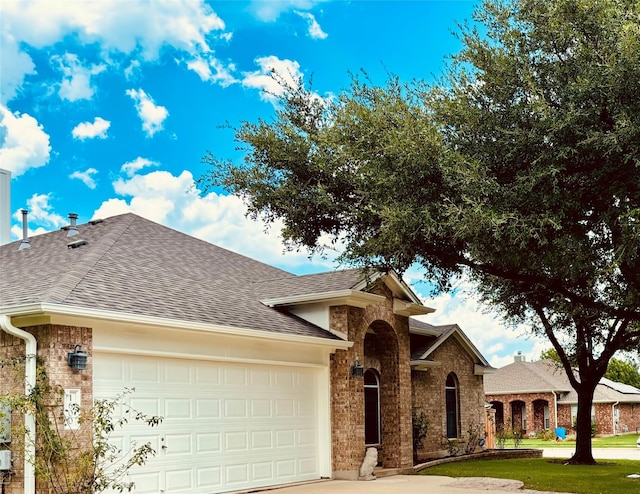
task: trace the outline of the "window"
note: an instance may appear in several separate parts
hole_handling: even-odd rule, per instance
[[[380,444],[380,398],[379,394],[380,388],[379,378],[377,372],[372,369],[368,369],[364,374],[364,382],[365,434],[365,445]]]
[[[447,438],[457,438],[458,436],[459,407],[458,396],[458,382],[454,373],[451,373],[447,376],[445,388],[446,414]]]

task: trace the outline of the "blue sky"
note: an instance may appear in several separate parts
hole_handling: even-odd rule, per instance
[[[272,68],[285,75],[312,77],[314,89],[321,97],[331,97],[348,86],[351,74],[365,69],[373,81],[382,85],[390,72],[407,81],[414,79],[432,80],[444,71],[447,56],[461,48],[455,36],[456,24],[470,18],[476,1],[380,1],[282,0],[248,1],[161,0],[25,1],[3,0],[0,5],[0,168],[11,171],[12,240],[21,238],[20,208],[29,209],[29,230],[32,235],[56,229],[68,223],[67,213],[76,212],[80,223],[130,211],[186,233],[299,274],[334,269],[332,259],[309,258],[305,252],[284,254],[276,226],[265,234],[263,225],[244,218],[245,208],[240,200],[217,191],[198,193],[194,181],[208,171],[200,160],[209,150],[220,158],[241,159],[231,130],[220,127],[273,116],[275,102],[267,91],[277,91],[268,75]],[[455,297],[425,298],[425,304],[438,310],[425,320],[435,325],[457,322],[494,366],[509,364],[518,349],[532,359],[549,345],[528,338],[525,331],[505,328],[495,315],[484,313],[471,296],[463,296],[464,283]],[[405,277],[419,294],[426,297],[427,289],[418,270],[411,270]]]

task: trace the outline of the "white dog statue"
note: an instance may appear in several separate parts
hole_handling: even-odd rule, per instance
[[[359,472],[359,480],[375,480],[374,469],[378,462],[378,454],[377,449],[373,447],[367,448],[365,456]]]

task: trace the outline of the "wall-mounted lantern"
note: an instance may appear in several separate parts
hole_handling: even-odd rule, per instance
[[[364,375],[364,368],[360,363],[357,356],[355,360],[352,364],[350,368],[350,372],[351,376],[358,377],[363,377]]]
[[[88,355],[81,351],[81,345],[76,345],[73,352],[68,353],[68,365],[74,370],[86,370],[87,366]]]

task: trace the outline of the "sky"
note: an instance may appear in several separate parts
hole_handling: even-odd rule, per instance
[[[243,201],[220,190],[199,191],[195,182],[209,171],[202,159],[209,151],[219,158],[240,162],[243,155],[234,139],[233,127],[244,121],[269,120],[275,113],[278,88],[268,74],[273,70],[288,77],[312,78],[314,90],[323,98],[331,98],[347,88],[352,75],[364,70],[374,83],[383,84],[391,73],[404,81],[418,80],[433,81],[446,69],[448,57],[460,49],[456,25],[470,19],[477,2],[462,0],[433,1],[317,0],[148,0],[0,0],[0,168],[11,171],[11,240],[22,238],[21,209],[29,210],[29,235],[36,235],[69,224],[68,213],[78,213],[78,223],[129,212],[300,275],[336,269],[335,256],[311,257],[305,252],[285,252],[276,223],[266,232],[263,224],[247,218]],[[550,344],[530,337],[526,329],[505,327],[499,316],[480,306],[463,282],[453,295],[429,296],[429,284],[417,267],[405,273],[405,280],[435,313],[423,318],[432,325],[457,323],[492,365],[499,367],[512,362],[517,351],[534,361]]]

